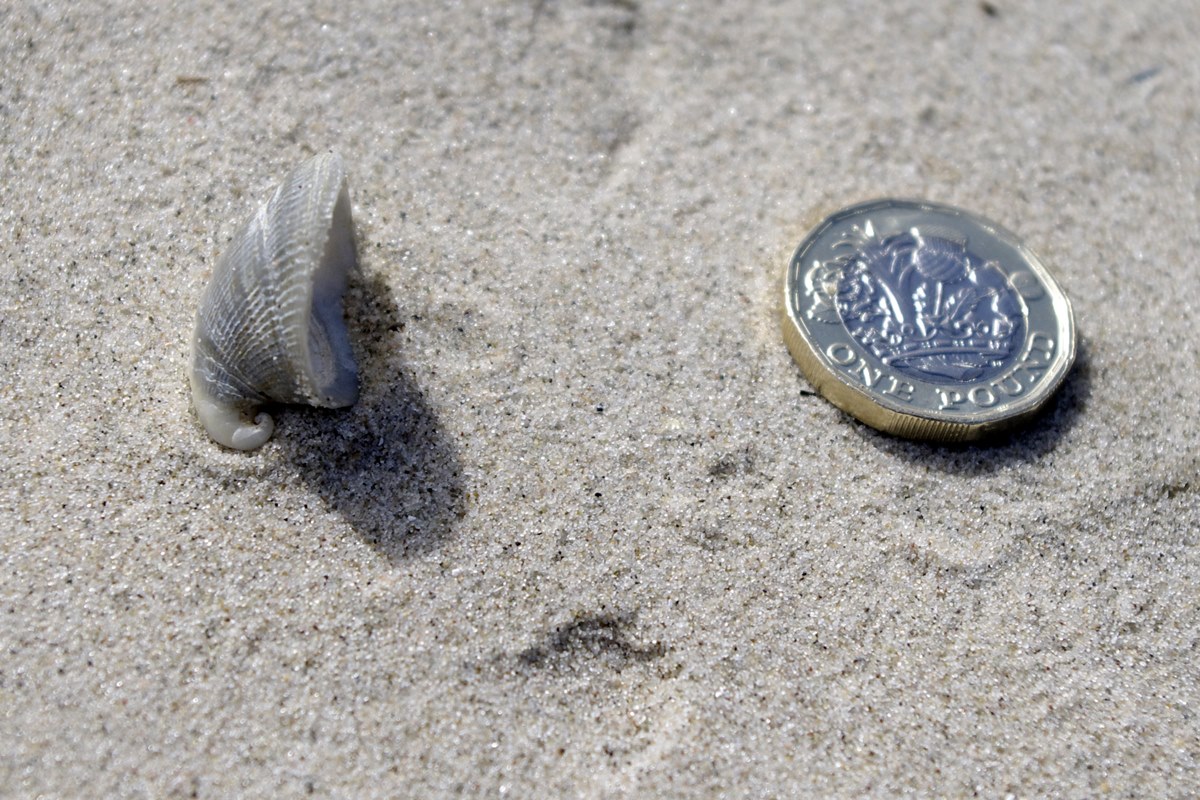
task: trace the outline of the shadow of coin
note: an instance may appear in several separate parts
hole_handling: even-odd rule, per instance
[[[1091,395],[1091,368],[1087,343],[1081,339],[1077,342],[1076,359],[1064,382],[1034,418],[1015,428],[972,443],[946,444],[907,440],[879,432],[861,423],[856,423],[856,432],[865,440],[884,452],[942,471],[966,476],[987,474],[1014,464],[1033,463],[1052,451],[1065,434],[1073,428],[1085,410]]]
[[[305,409],[298,411],[292,423],[297,430],[280,438],[304,481],[363,538],[393,562],[434,549],[451,535],[456,523],[465,513],[462,471],[458,453],[401,356],[404,321],[385,281],[380,276],[366,276],[351,284],[346,294],[345,309],[360,374],[360,398],[352,408],[335,412]]]

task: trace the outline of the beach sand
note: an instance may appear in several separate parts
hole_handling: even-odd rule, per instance
[[[1193,2],[666,3],[641,0],[426,4],[41,3],[19,2],[0,11],[0,361],[0,797],[538,797],[1187,796],[1199,793],[1200,398],[1200,17]],[[779,316],[784,266],[811,224],[839,206],[881,196],[921,197],[970,209],[1015,231],[1048,264],[1073,301],[1081,340],[1078,363],[1042,418],[991,446],[946,447],[877,434],[813,394],[781,340]],[[218,254],[291,166],[335,148],[348,168],[362,266],[347,296],[347,320],[363,377],[361,402],[345,411],[278,409],[274,439],[250,455],[211,443],[189,405],[188,351],[196,305]]]

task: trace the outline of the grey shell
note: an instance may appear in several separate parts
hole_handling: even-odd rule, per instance
[[[198,417],[214,441],[239,450],[253,450],[269,440],[274,426],[271,417],[258,409],[266,403],[297,403],[332,409],[352,405],[358,396],[357,373],[342,314],[342,296],[356,256],[347,182],[341,159],[337,154],[321,154],[299,165],[287,175],[266,204],[243,225],[217,262],[200,304],[192,346],[191,386]]]

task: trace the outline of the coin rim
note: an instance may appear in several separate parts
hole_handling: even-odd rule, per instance
[[[952,442],[977,440],[1020,425],[1037,414],[1062,385],[1076,358],[1077,338],[1072,305],[1065,292],[1038,256],[1015,234],[985,217],[959,208],[929,201],[904,198],[880,198],[847,206],[827,215],[805,236],[787,264],[784,277],[782,326],[785,342],[804,375],[829,402],[863,422],[882,431],[907,438]],[[1044,378],[1029,394],[1007,406],[1003,413],[983,410],[966,415],[941,412],[936,409],[923,409],[915,413],[909,406],[902,410],[884,396],[873,394],[833,367],[810,339],[809,328],[798,319],[790,301],[799,272],[795,267],[797,261],[834,222],[875,209],[893,205],[904,205],[919,211],[932,211],[967,219],[1016,250],[1041,282],[1051,300],[1059,326],[1065,332],[1066,346],[1058,348]]]

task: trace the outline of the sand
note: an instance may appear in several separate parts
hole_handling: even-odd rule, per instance
[[[534,797],[1189,796],[1200,792],[1200,454],[1200,134],[1200,17],[1193,2],[664,3],[639,0],[434,4],[30,3],[0,9],[0,362],[0,797]],[[812,221],[843,204],[894,194],[967,207],[1018,232],[1052,269],[1074,302],[1081,340],[1078,364],[1041,419],[993,446],[947,447],[896,440],[853,421],[809,390],[781,339],[778,316],[784,265]],[[207,438],[191,410],[186,374],[195,305],[220,250],[291,165],[334,147],[347,161],[363,264],[346,304],[364,381],[361,403],[343,412],[279,409],[275,438],[253,455],[222,450]]]

